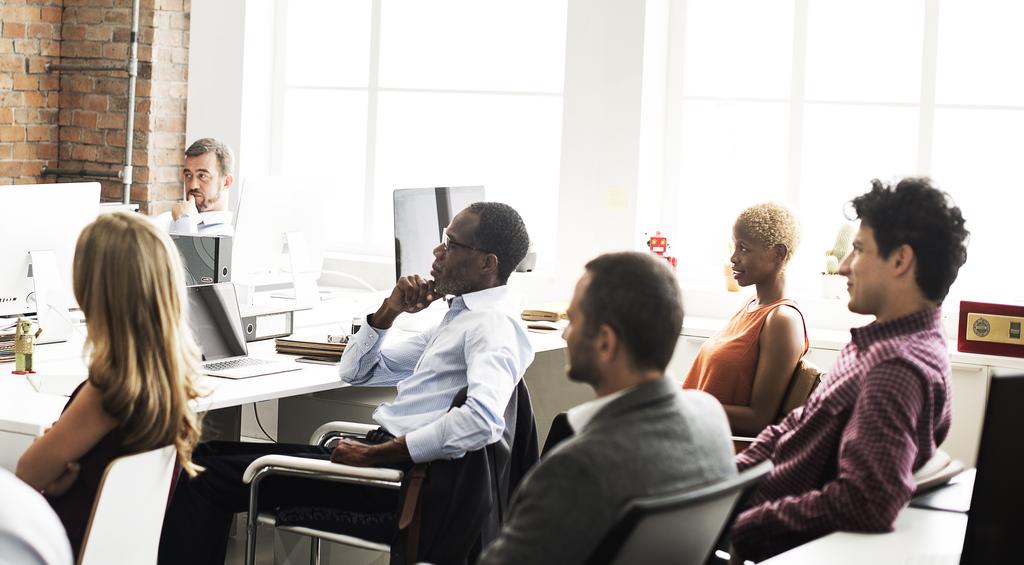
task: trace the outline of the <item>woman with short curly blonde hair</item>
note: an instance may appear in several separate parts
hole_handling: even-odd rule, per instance
[[[684,387],[703,390],[715,396],[724,406],[734,435],[755,436],[775,419],[781,406],[786,388],[797,365],[809,346],[803,317],[795,301],[785,296],[785,269],[799,243],[799,223],[790,210],[781,204],[767,202],[752,206],[741,212],[733,227],[734,252],[731,257],[734,278],[741,287],[755,286],[755,294],[729,321],[723,330],[709,338],[702,346],[684,383]]]
[[[89,376],[72,395],[59,421],[29,448],[18,462],[17,476],[44,493],[63,522],[74,550],[78,553],[100,481],[108,464],[116,457],[174,444],[178,452],[178,465],[192,477],[198,472],[190,456],[201,435],[197,419],[188,402],[197,397],[193,381],[199,374],[199,350],[187,325],[184,276],[178,252],[168,237],[142,215],[120,212],[100,216],[83,230],[77,242],[73,272],[73,292],[86,318],[88,334],[85,345]]]

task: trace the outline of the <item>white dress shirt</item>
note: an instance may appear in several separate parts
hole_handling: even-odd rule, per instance
[[[505,428],[504,412],[518,383],[535,355],[524,324],[520,319],[520,301],[505,285],[456,297],[439,325],[408,340],[382,347],[386,331],[374,328],[367,322],[350,340],[340,362],[340,377],[351,384],[384,386],[397,384],[397,396],[394,402],[382,404],[373,413],[374,420],[395,436],[404,436],[413,462],[457,458],[499,440]],[[466,404],[449,411],[452,400],[462,387],[468,387]]]
[[[64,528],[57,516],[43,497],[9,472],[0,467],[0,542],[0,563],[9,563],[23,565],[71,565],[73,562],[70,545]]]
[[[233,215],[231,211],[215,211],[201,212],[197,215],[184,215],[175,221],[170,211],[153,217],[153,222],[167,232],[173,234],[210,235],[218,235],[233,236]]]

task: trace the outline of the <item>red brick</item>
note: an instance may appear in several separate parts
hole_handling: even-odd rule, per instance
[[[25,138],[25,126],[0,126],[0,141],[23,141]]]
[[[13,114],[13,124],[25,124],[29,122],[29,112],[28,108],[24,107],[24,96],[22,96],[21,102],[17,106],[12,108]],[[17,94],[24,94],[22,93],[14,93]]]
[[[46,72],[46,65],[50,60],[44,57],[29,57],[28,62],[28,72],[32,74],[41,74]]]
[[[116,131],[107,131],[105,134],[105,142],[108,146],[120,148],[124,148],[125,144],[125,132],[121,129]]]
[[[5,21],[36,21],[40,19],[40,9],[31,7],[17,7],[9,6],[3,10],[3,17]]]
[[[79,58],[99,58],[102,53],[102,43],[85,41],[69,41],[65,40],[62,44],[61,49],[61,54],[64,57]]]
[[[0,92],[0,106],[12,108],[17,108],[22,106],[24,102],[23,92],[8,91]]]
[[[95,86],[93,91],[99,94],[109,94],[121,96],[127,96],[127,80],[123,78],[97,78],[95,81]]]
[[[38,177],[42,167],[42,163],[23,163],[19,172],[25,177],[31,177],[26,179],[27,182],[16,181],[16,183],[23,184],[34,184],[38,182],[35,177]]]
[[[81,107],[87,110],[102,112],[107,110],[108,104],[108,96],[96,94],[85,94],[82,98],[80,106]]]
[[[104,114],[99,114],[97,122],[97,127],[101,129],[122,129],[125,125],[126,117],[124,114],[110,113],[102,113]]]
[[[44,23],[31,23],[27,29],[27,35],[29,38],[42,39],[51,39],[57,36],[56,30],[54,24]]]
[[[47,75],[40,78],[39,84],[41,90],[47,90],[54,91],[59,90],[60,86],[60,77],[55,75]]]
[[[47,103],[46,97],[42,94],[35,91],[25,92],[24,97],[24,105],[29,108],[37,108],[46,107]],[[15,82],[17,83],[17,78]]]
[[[42,8],[40,16],[43,22],[60,23],[62,19],[62,9],[59,7],[49,7],[47,8]]]
[[[14,44],[13,40],[9,39],[0,39],[0,54],[14,53]]]
[[[58,145],[55,143],[43,143],[39,145],[37,151],[39,158],[48,159],[56,159],[58,155]]]
[[[99,149],[98,162],[120,164],[123,162],[124,153],[123,149],[106,146],[101,146]],[[142,179],[137,179],[133,178],[133,180],[140,180]]]
[[[44,126],[29,126],[26,128],[27,132],[27,141],[51,141],[55,133],[55,127],[42,125]]]
[[[87,27],[86,32],[86,40],[93,41],[108,42],[112,40],[113,32],[113,28],[108,25],[92,25]]]
[[[19,160],[31,160],[36,159],[36,143],[19,143],[14,145],[13,150],[13,158]]]
[[[13,86],[14,90],[35,91],[38,87],[38,78],[31,75],[22,75],[13,77]],[[44,99],[41,104],[33,104],[36,106],[41,106],[46,104]],[[38,96],[38,93],[33,92],[31,93]]]
[[[39,40],[39,54],[45,56],[60,56],[61,54],[59,41],[49,40]]]
[[[0,160],[9,160],[13,153],[13,144],[9,143],[0,143]]]
[[[78,75],[79,76],[72,76],[69,81],[69,89],[71,92],[90,93],[94,91],[95,84],[95,80],[90,77]]]
[[[89,128],[83,130],[81,143],[99,146],[104,144],[104,134],[101,130]]]
[[[5,38],[22,38],[25,36],[26,26],[22,23],[10,21],[4,21],[2,25],[2,36]]]
[[[126,60],[128,56],[128,46],[122,43],[108,43],[103,46],[102,53],[103,58],[121,61],[122,60]]]
[[[20,172],[20,163],[7,161],[5,162],[0,162],[0,177],[9,177],[18,175]]]
[[[23,73],[26,71],[26,61],[24,57],[13,55],[0,55],[0,72]]]
[[[72,149],[72,158],[83,161],[95,161],[98,154],[98,150],[97,147],[90,145],[75,145]]]
[[[81,140],[83,131],[82,128],[71,126],[59,127],[59,140],[62,141],[73,142]]]
[[[34,55],[39,53],[39,44],[38,40],[32,39],[14,39],[15,52],[24,55]]]
[[[0,108],[0,124],[9,123],[12,121],[12,112],[10,108]]]
[[[97,120],[97,112],[73,110],[71,122],[74,125],[85,128],[95,128]]]
[[[106,10],[104,14],[104,21],[109,23],[130,25],[130,14],[129,10],[110,9],[112,10]]]
[[[80,8],[76,10],[75,21],[80,24],[98,24],[104,22],[104,10],[97,8]]]

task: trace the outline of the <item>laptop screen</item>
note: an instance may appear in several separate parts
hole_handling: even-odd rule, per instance
[[[247,355],[247,349],[233,283],[219,283],[215,284],[188,287],[189,322],[195,338],[201,350],[204,361],[216,360]]]

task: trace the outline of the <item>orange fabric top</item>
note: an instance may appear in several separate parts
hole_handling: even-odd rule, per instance
[[[795,301],[785,298],[749,311],[747,310],[757,298],[753,297],[733,316],[723,330],[712,336],[702,345],[684,382],[683,388],[702,390],[714,396],[724,405],[749,406],[755,372],[759,356],[759,337],[766,317],[778,307],[784,305],[794,308],[804,318]],[[808,349],[809,343],[804,323],[804,354]]]

